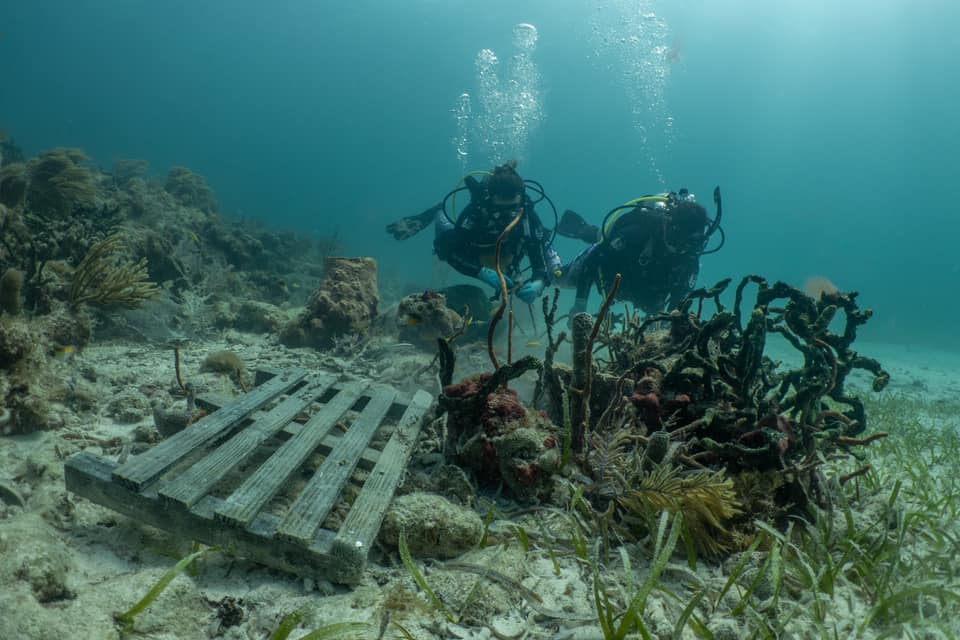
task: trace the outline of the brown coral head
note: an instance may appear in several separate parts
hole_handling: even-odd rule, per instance
[[[645,375],[636,382],[635,388],[635,392],[642,395],[659,393],[660,389],[660,383],[658,379],[650,375]]]
[[[541,474],[538,466],[534,463],[530,463],[525,465],[519,465],[514,468],[514,473],[518,484],[525,486],[532,486],[536,485]]]
[[[652,429],[659,428],[661,424],[662,409],[659,397],[654,393],[648,393],[644,394],[637,391],[630,397],[630,401],[636,409],[638,417],[643,424]]]
[[[678,413],[686,413],[686,410],[692,405],[692,400],[690,396],[686,394],[677,394],[672,398],[663,403],[663,413],[666,415],[671,416]]]
[[[481,418],[486,433],[492,436],[503,432],[504,426],[512,422],[522,421],[526,419],[526,410],[519,401],[516,391],[512,389],[501,387],[489,394],[485,400]]]
[[[449,398],[468,398],[477,395],[485,382],[491,377],[491,373],[484,373],[477,376],[473,376],[466,378],[460,382],[443,387],[442,394]]]

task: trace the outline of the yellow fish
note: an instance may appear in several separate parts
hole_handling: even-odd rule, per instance
[[[535,340],[527,342],[526,346],[529,347],[541,347],[543,346],[542,342],[541,342],[537,340]]]
[[[54,358],[61,360],[67,360],[75,356],[77,352],[76,348],[72,345],[65,345],[61,346],[56,346],[54,349]]]

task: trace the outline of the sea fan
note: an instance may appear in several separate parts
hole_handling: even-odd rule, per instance
[[[659,512],[682,513],[686,534],[699,551],[707,555],[714,555],[732,550],[735,546],[731,533],[725,528],[725,522],[742,512],[733,489],[733,482],[725,476],[723,471],[700,471],[687,473],[678,467],[664,465],[647,472],[641,472],[628,490],[618,498],[618,503],[625,511],[621,514],[624,522],[643,523],[649,528]]]
[[[631,452],[635,447],[635,441],[631,429],[625,425],[618,429],[605,432],[593,432],[590,436],[590,445],[587,458],[588,465],[594,480],[601,487],[613,484],[624,485],[629,474],[629,470],[633,462],[633,456]]]

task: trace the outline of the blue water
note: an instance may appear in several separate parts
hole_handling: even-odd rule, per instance
[[[428,233],[399,245],[381,230],[389,220],[427,207],[453,186],[465,167],[455,153],[456,122],[451,111],[463,91],[480,98],[475,61],[480,49],[491,48],[505,65],[516,52],[512,33],[518,22],[535,25],[539,39],[529,57],[537,71],[536,93],[543,117],[514,150],[523,175],[541,180],[560,209],[572,208],[595,220],[620,202],[645,193],[688,185],[706,205],[714,184],[723,186],[727,246],[703,262],[701,284],[751,272],[800,284],[811,275],[825,275],[842,288],[861,291],[861,303],[877,313],[862,335],[872,339],[960,348],[957,327],[959,212],[954,187],[960,183],[960,84],[958,78],[960,6],[945,0],[679,2],[452,0],[251,2],[247,0],[54,0],[46,2],[6,2],[0,10],[0,124],[30,155],[54,146],[78,146],[108,169],[116,158],[145,158],[159,176],[173,165],[186,165],[207,177],[227,214],[248,216],[303,233],[339,232],[351,254],[374,255],[400,284],[428,286],[435,277]],[[470,168],[488,168],[491,158],[475,144],[468,157]],[[562,240],[558,248],[568,258],[580,247]],[[665,44],[668,50],[651,56],[651,47]]]

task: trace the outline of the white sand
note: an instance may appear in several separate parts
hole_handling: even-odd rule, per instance
[[[0,504],[0,639],[119,638],[113,615],[133,605],[177,559],[190,551],[190,541],[147,527],[64,491],[63,459],[84,447],[102,453],[95,441],[119,437],[129,442],[137,428],[153,424],[148,410],[133,424],[120,424],[107,415],[110,400],[123,393],[146,406],[143,390],[165,400],[174,384],[171,352],[139,345],[93,346],[69,362],[56,362],[51,375],[98,398],[91,413],[78,413],[61,403],[58,408],[65,421],[64,429],[0,439],[0,481],[22,494],[26,507]],[[431,638],[599,638],[597,627],[575,623],[578,616],[593,616],[592,583],[573,557],[560,558],[560,575],[544,553],[523,553],[515,543],[507,551],[495,546],[469,553],[465,561],[487,564],[520,579],[543,598],[542,608],[569,612],[569,620],[543,619],[515,593],[470,574],[433,571],[428,576],[435,589],[454,607],[476,585],[471,614],[455,626],[442,620],[417,591],[404,568],[372,566],[365,581],[354,590],[305,580],[217,554],[203,562],[198,576],[180,576],[135,623],[140,637],[161,639],[268,638],[284,615],[300,609],[305,619],[290,638],[299,638],[308,630],[333,622],[370,621],[373,630],[364,637],[377,638],[386,610],[419,640]],[[305,351],[289,351],[265,339],[230,333],[220,343],[194,344],[184,352],[184,375],[208,392],[237,393],[233,382],[219,375],[196,373],[203,355],[225,347],[238,351],[252,369],[261,363],[280,368],[293,365],[345,367],[351,375],[367,375],[412,388],[411,373],[430,358],[409,353],[391,364],[360,367]],[[951,403],[960,400],[960,354],[923,350],[897,345],[861,344],[860,353],[879,359],[892,375],[891,390]],[[656,637],[668,637],[674,622],[661,593],[651,598],[646,618]],[[830,614],[848,628],[864,613],[854,593],[838,594]],[[214,604],[228,597],[238,599],[245,615],[238,625],[222,629]],[[700,580],[723,585],[722,568],[699,563]],[[679,557],[676,571],[664,577],[664,583],[684,589]],[[737,624],[715,620],[710,623],[719,638]],[[399,630],[390,624],[382,638],[401,638]],[[566,625],[574,629],[569,635],[555,634]],[[641,581],[647,567],[633,567]]]

